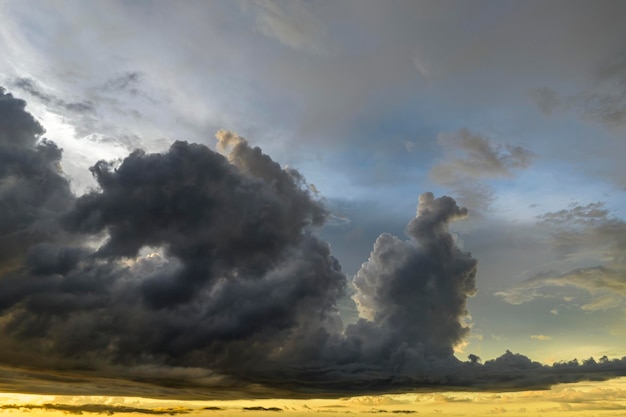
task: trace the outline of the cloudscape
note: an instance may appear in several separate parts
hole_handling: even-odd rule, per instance
[[[626,409],[626,315],[624,123],[624,6],[621,2],[534,2],[218,1],[204,2],[8,1],[1,4],[0,113],[0,413],[251,414],[372,413],[464,415],[460,404],[471,403],[470,414],[512,412],[516,415],[618,413]]]

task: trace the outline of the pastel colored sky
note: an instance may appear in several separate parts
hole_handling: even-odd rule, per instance
[[[220,388],[218,397],[309,397],[289,411],[289,400],[278,406],[296,416],[315,398],[403,392],[427,384],[429,392],[412,401],[453,415],[461,409],[446,389],[538,389],[557,383],[626,376],[626,288],[626,54],[625,3],[621,1],[342,1],[268,0],[157,1],[7,0],[0,2],[0,166],[0,346],[1,390],[57,395],[75,393],[72,378],[88,381],[95,395],[122,395],[127,383],[132,395],[189,399],[204,387]],[[607,413],[621,409],[623,392],[623,380],[615,380],[603,399],[589,383],[511,394],[453,394],[471,400],[477,412],[530,409],[522,404],[529,397],[550,416],[592,410],[558,398],[579,392]],[[404,399],[381,404],[362,404],[353,410],[406,410]],[[317,400],[316,409],[335,413],[342,400]],[[517,382],[503,383],[502,374],[524,369]],[[39,404],[57,400],[13,399],[5,404]],[[113,381],[111,391],[99,392],[98,378]],[[546,365],[574,360],[567,371]],[[491,405],[489,395],[504,395],[501,406]],[[46,375],[61,379],[56,389]]]

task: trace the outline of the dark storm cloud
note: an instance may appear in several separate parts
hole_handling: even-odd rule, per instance
[[[258,378],[267,384],[282,387],[295,380],[316,390],[346,392],[399,390],[427,383],[420,375],[427,375],[428,385],[445,385],[445,373],[459,371],[462,365],[453,355],[454,346],[463,340],[469,329],[463,323],[466,314],[466,299],[475,292],[476,260],[459,249],[447,229],[449,222],[467,216],[467,210],[458,206],[451,197],[435,198],[432,193],[424,193],[420,198],[417,215],[405,228],[410,240],[404,241],[385,233],[378,238],[369,259],[361,268],[354,279],[356,301],[362,318],[347,327],[344,333],[330,334],[322,331],[308,336],[310,342],[301,344],[307,355],[298,364],[287,363],[278,369],[260,369]]]
[[[298,171],[281,166],[244,139],[228,131],[217,132],[219,154],[202,145],[176,142],[163,154],[137,150],[118,163],[99,161],[91,170],[100,188],[75,199],[58,168],[62,152],[51,142],[40,138],[44,130],[25,110],[25,102],[3,92],[0,98],[0,229],[0,357],[13,371],[0,368],[0,385],[25,392],[75,392],[80,389],[128,395],[177,397],[238,396],[337,396],[360,393],[462,388],[513,389],[625,374],[625,360],[548,368],[510,352],[481,366],[475,358],[465,363],[452,356],[454,347],[468,335],[466,301],[476,290],[476,260],[459,248],[448,230],[449,223],[468,214],[453,198],[421,194],[416,217],[406,226],[407,241],[383,233],[377,240],[371,254],[354,279],[355,296],[362,318],[345,328],[336,309],[349,284],[328,244],[314,235],[314,227],[322,225],[328,214]],[[37,366],[45,373],[14,370]]]
[[[0,143],[4,146],[8,146],[25,147],[29,148],[34,146],[38,140],[39,136],[44,133],[43,127],[35,120],[31,114],[25,111],[26,103],[24,100],[14,98],[11,94],[7,94],[5,89],[0,87],[0,117]]]
[[[0,88],[0,267],[0,271],[17,266],[13,263],[25,256],[29,247],[43,240],[56,238],[60,232],[54,219],[71,204],[73,198],[67,181],[63,176],[60,169],[61,151],[54,143],[41,138],[45,130],[25,109],[26,104],[23,100],[17,99]]]
[[[387,368],[382,364],[374,365],[363,363],[355,363],[350,366],[338,362],[332,367],[324,368],[308,366],[300,369],[298,374],[265,379],[260,375],[260,381],[279,389],[285,390],[295,397],[337,397],[369,394],[450,391],[491,391],[496,392],[547,389],[556,384],[584,381],[601,381],[626,375],[626,357],[610,360],[604,357],[597,361],[592,358],[581,361],[575,360],[546,365],[533,361],[525,355],[511,352],[507,350],[504,354],[483,364],[470,361],[461,361],[452,356],[444,359],[429,358],[425,360],[416,354],[406,356],[413,360],[413,369]]]
[[[364,345],[381,344],[387,356],[400,349],[406,349],[438,357],[452,356],[454,345],[462,341],[469,329],[460,322],[466,314],[466,299],[476,291],[475,280],[477,262],[471,255],[460,251],[447,229],[449,222],[467,216],[467,210],[457,206],[455,201],[449,197],[435,198],[430,192],[420,196],[417,216],[407,226],[406,231],[411,240],[404,241],[388,234],[382,234],[377,240],[369,259],[358,272],[354,281],[357,291],[354,298],[363,317],[368,317],[369,321],[362,320],[347,330],[350,335],[364,331],[367,339],[372,336],[375,340],[365,340]]]
[[[83,232],[96,233],[106,228],[110,237],[102,247],[60,278],[51,276],[41,277],[53,281],[45,291],[20,303],[5,330],[18,337],[43,339],[54,346],[53,350],[64,355],[86,355],[103,350],[116,361],[130,361],[147,354],[184,364],[209,364],[219,367],[228,365],[232,372],[288,343],[311,326],[313,330],[334,315],[334,302],[343,291],[345,279],[327,246],[304,230],[313,222],[319,222],[323,212],[315,201],[305,198],[307,190],[288,180],[267,183],[242,175],[221,156],[204,147],[177,143],[165,154],[148,155],[136,153],[127,158],[115,172],[104,166],[95,166],[94,172],[103,190],[82,196],[65,220],[69,228]],[[72,263],[72,257],[41,249],[33,258],[39,270],[50,271]],[[143,246],[160,247],[167,259],[149,255],[128,267],[116,259],[136,256]],[[33,335],[31,329],[38,323],[46,326]],[[288,175],[282,170],[274,174]],[[255,344],[254,352],[247,348]]]
[[[5,318],[1,329],[7,337],[0,343],[9,363],[17,358],[11,354],[20,343],[32,342],[21,354],[42,358],[71,358],[80,363],[92,362],[177,364],[228,369],[228,373],[246,372],[262,359],[286,360],[292,355],[303,356],[304,345],[312,343],[307,334],[337,332],[342,326],[336,311],[336,301],[344,292],[346,281],[328,245],[311,234],[310,228],[323,223],[327,212],[312,196],[308,186],[297,170],[285,169],[243,139],[221,131],[219,146],[228,140],[229,159],[203,146],[177,142],[165,154],[132,153],[116,167],[102,160],[91,169],[101,188],[75,200],[68,194],[64,200],[66,211],[61,222],[72,238],[62,244],[52,239],[31,244],[17,268],[1,277],[6,288],[1,297]],[[90,249],[91,238],[106,239],[96,250]],[[14,237],[13,222],[7,224],[6,236]],[[24,176],[20,171],[14,175],[21,181]]]
[[[228,298],[238,291],[262,291],[263,284],[254,279],[278,272],[276,266],[282,263],[286,265],[305,249],[304,258],[313,253],[329,256],[328,250],[304,230],[310,226],[320,224],[326,214],[321,205],[311,199],[303,181],[297,172],[284,170],[256,148],[234,149],[231,157],[236,159],[233,166],[222,156],[203,146],[176,142],[167,153],[147,155],[140,151],[134,152],[115,170],[104,161],[91,168],[103,191],[82,196],[65,221],[71,230],[86,233],[99,233],[107,229],[109,239],[97,252],[98,257],[135,257],[142,247],[162,247],[167,255],[175,258],[181,263],[175,271],[147,279],[140,288],[144,301],[154,308],[171,307],[188,301],[207,283],[214,286],[216,307],[222,302],[225,309],[230,305]],[[230,323],[223,323],[224,331],[231,332]],[[250,155],[239,155],[249,151]]]

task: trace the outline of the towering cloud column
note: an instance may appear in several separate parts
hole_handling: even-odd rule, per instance
[[[354,296],[362,319],[347,329],[348,337],[360,339],[364,359],[393,364],[398,359],[405,365],[407,360],[445,358],[452,355],[454,346],[463,340],[470,329],[462,321],[467,314],[466,305],[467,298],[476,292],[475,280],[477,261],[468,253],[460,250],[448,230],[449,222],[467,217],[467,210],[458,206],[453,198],[447,197],[434,198],[433,193],[425,193],[420,196],[416,217],[409,222],[405,231],[410,239],[405,241],[386,233],[379,235],[369,259],[362,265],[353,282],[358,292]]]

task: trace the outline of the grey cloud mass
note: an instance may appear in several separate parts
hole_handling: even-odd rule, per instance
[[[626,374],[626,359],[547,367],[510,352],[481,366],[475,359],[464,363],[453,356],[454,347],[468,336],[466,300],[476,292],[476,259],[460,249],[448,228],[450,222],[466,217],[469,212],[450,197],[421,194],[416,215],[406,226],[407,241],[382,233],[352,283],[344,274],[328,243],[316,236],[315,228],[322,225],[329,214],[298,170],[286,168],[236,134],[223,130],[217,133],[219,154],[203,145],[177,141],[166,151],[152,154],[139,149],[117,162],[100,161],[90,169],[99,187],[77,197],[70,192],[68,182],[58,168],[62,153],[54,143],[42,138],[43,129],[25,109],[25,102],[2,91],[0,98],[0,240],[3,247],[0,264],[0,356],[3,366],[21,369],[36,367],[50,373],[14,380],[23,392],[58,392],[77,382],[107,380],[125,394],[145,395],[145,383],[152,383],[163,396],[206,396],[206,389],[231,391],[231,396],[266,395],[269,388],[293,396],[338,396],[342,394],[470,387],[481,389],[517,389]],[[348,294],[347,286],[353,285],[361,317],[356,323],[344,326],[337,305]],[[504,167],[523,166],[526,153],[509,148],[497,158]],[[479,139],[476,145],[482,155],[491,150]]]
[[[60,169],[61,151],[53,142],[43,139],[44,129],[25,109],[25,102],[12,96],[0,87],[0,196],[2,203],[0,207],[0,271],[15,268],[24,257],[29,248],[39,242],[56,239],[62,233],[53,219],[68,208],[73,199],[69,186]]]

